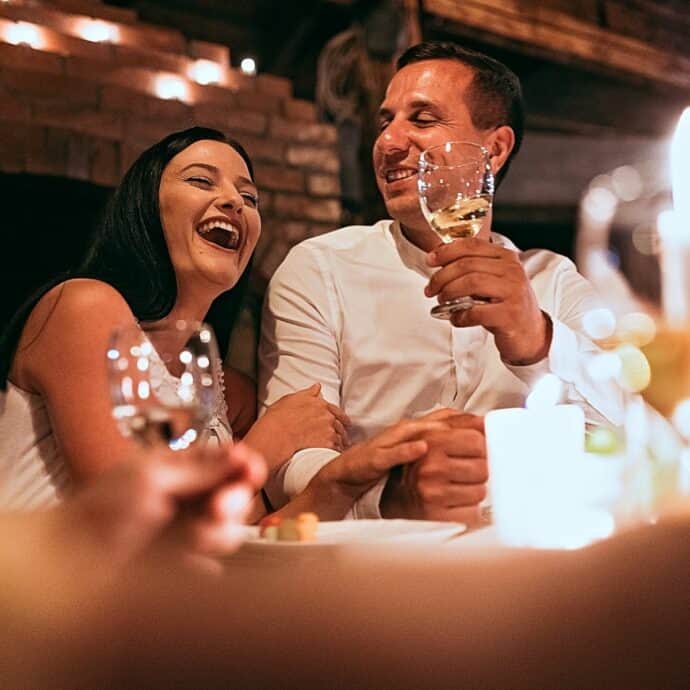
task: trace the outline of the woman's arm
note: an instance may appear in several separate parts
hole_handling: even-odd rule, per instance
[[[306,389],[286,395],[268,407],[265,414],[252,426],[244,439],[247,443],[262,453],[266,460],[270,473],[274,472],[298,451],[305,448],[326,448],[342,451],[350,444],[346,428],[351,421],[340,408],[324,400],[320,395],[321,388],[320,384],[314,384]]]
[[[120,293],[107,284],[96,280],[76,279],[60,284],[48,292],[32,311],[22,334],[9,377],[18,386],[45,398],[56,441],[75,479],[83,481],[136,452],[135,444],[120,434],[112,417],[105,356],[111,332],[114,328],[134,324],[134,316]]]
[[[243,439],[256,420],[257,414],[257,406],[256,385],[248,376],[230,366],[224,365],[225,397],[228,413],[228,418],[235,438]]]

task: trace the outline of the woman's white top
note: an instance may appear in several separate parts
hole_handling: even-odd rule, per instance
[[[45,399],[39,394],[27,392],[8,381],[6,392],[0,394],[0,510],[25,510],[49,507],[59,502],[72,483],[69,468],[62,455],[54,435]],[[219,385],[217,391],[216,409],[205,429],[207,439],[212,442],[222,443],[232,439],[232,433],[227,417],[221,364],[218,360],[217,365]],[[176,385],[177,380],[165,370],[167,375],[161,383],[161,389]]]

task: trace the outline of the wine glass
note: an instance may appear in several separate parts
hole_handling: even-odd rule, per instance
[[[619,166],[593,178],[583,193],[579,207],[576,252],[578,267],[606,299],[606,308],[594,309],[584,315],[582,325],[586,334],[604,350],[604,354],[594,354],[587,366],[598,380],[616,382],[621,390],[626,412],[619,446],[625,449],[625,510],[629,519],[655,519],[677,499],[677,494],[690,492],[690,324],[686,314],[677,322],[674,307],[687,305],[690,270],[690,245],[675,243],[676,233],[665,236],[664,220],[672,203],[671,189],[664,173],[665,164],[660,151],[645,161]]]
[[[216,410],[219,386],[218,375],[218,349],[212,329],[205,323],[179,320],[173,324],[143,324],[124,327],[113,331],[107,353],[108,372],[113,416],[121,433],[136,440],[144,446],[166,446],[173,450],[183,450],[199,439]]]
[[[483,223],[492,206],[494,186],[494,177],[491,169],[489,151],[477,143],[462,141],[451,141],[427,149],[420,155],[418,171],[418,189],[421,209],[427,221],[445,244],[459,238],[475,237],[480,231]],[[468,295],[437,304],[431,311],[432,316],[448,320],[454,311],[470,309],[475,303],[487,303],[485,299]]]

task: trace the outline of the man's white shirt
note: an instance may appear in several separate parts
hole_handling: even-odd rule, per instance
[[[589,422],[621,423],[623,414],[620,394],[615,386],[592,380],[587,371],[588,356],[598,349],[581,331],[582,316],[589,310],[603,306],[599,297],[569,259],[544,249],[519,253],[541,309],[553,319],[553,337],[548,356],[536,365],[510,366],[502,361],[491,334],[482,327],[457,328],[429,315],[437,300],[424,296],[424,288],[435,270],[425,263],[426,254],[406,239],[396,221],[384,220],[372,226],[350,226],[303,242],[292,249],[271,280],[264,305],[259,361],[259,399],[262,409],[284,395],[320,381],[323,398],[342,407],[352,420],[351,442],[363,441],[403,418],[414,418],[443,406],[482,415],[495,408],[522,406],[533,384],[545,373],[554,372],[564,383],[564,401],[581,405]],[[338,454],[331,449],[315,448],[298,451],[268,485],[269,496],[276,507],[303,490],[319,469]],[[359,499],[350,516],[362,518],[380,517],[379,503],[385,479]],[[508,239],[493,233],[492,241],[518,252]]]

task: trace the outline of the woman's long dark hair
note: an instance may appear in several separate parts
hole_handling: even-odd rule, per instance
[[[84,259],[77,268],[61,275],[44,285],[28,299],[14,316],[0,338],[0,389],[5,389],[10,368],[26,321],[39,300],[51,289],[65,280],[73,278],[90,278],[107,282],[121,293],[138,321],[154,321],[164,318],[172,309],[177,297],[176,278],[166,243],[160,217],[159,190],[163,171],[171,159],[197,141],[208,140],[223,142],[233,148],[244,160],[253,180],[254,173],[251,161],[244,148],[237,142],[218,130],[198,126],[171,134],[142,153],[129,169],[111,198]],[[226,352],[232,323],[237,315],[247,285],[248,267],[234,289],[220,295],[213,303],[208,317],[217,332],[221,354]]]

